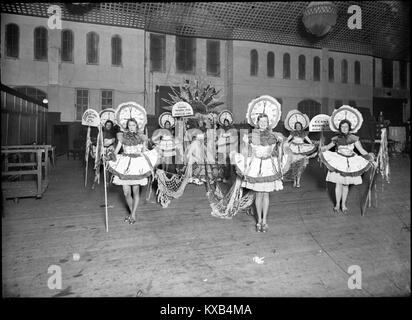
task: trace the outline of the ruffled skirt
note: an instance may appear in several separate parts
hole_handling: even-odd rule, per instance
[[[273,156],[268,158],[258,158],[254,156],[245,158],[241,153],[233,153],[232,158],[232,162],[235,166],[237,174],[243,177],[242,187],[259,192],[269,192],[283,190],[282,173],[288,170],[290,163],[290,154],[284,154],[280,164],[278,157]]]
[[[148,178],[152,174],[159,157],[157,150],[153,149],[154,150],[147,151],[140,154],[125,154],[117,155],[116,161],[108,161],[108,170],[115,176],[112,183],[119,185],[146,185],[148,181],[147,176]]]
[[[371,162],[360,156],[356,154],[350,157],[344,156],[336,152],[326,151],[319,154],[320,159],[325,165],[329,171],[326,177],[326,181],[347,185],[352,184],[357,185],[362,183],[362,179],[361,175],[365,172],[369,170],[372,165]]]
[[[296,155],[307,156],[311,155],[316,152],[317,148],[317,146],[313,144],[304,143],[300,143],[290,142],[289,147],[293,154]]]

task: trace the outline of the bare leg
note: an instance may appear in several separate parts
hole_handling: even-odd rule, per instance
[[[256,192],[256,196],[255,203],[257,214],[258,219],[258,223],[259,225],[262,221],[262,214],[263,196],[262,198],[263,194],[260,192]]]
[[[139,191],[140,191],[139,185],[134,185],[132,186],[133,192],[133,203],[132,218],[135,219],[136,219],[136,211],[139,203],[140,197]]]
[[[346,203],[348,192],[349,186],[347,185],[342,185],[342,211],[347,210]]]
[[[265,224],[267,223],[267,217],[269,205],[269,194],[270,193],[267,192],[263,193],[263,219],[262,223]]]
[[[130,214],[132,211],[133,200],[132,196],[131,191],[132,193],[131,186],[129,185],[123,185],[123,190],[126,201],[129,208]]]
[[[336,201],[335,209],[338,210],[339,210],[340,206],[341,199],[342,195],[342,184],[340,184],[336,183],[335,191]]]

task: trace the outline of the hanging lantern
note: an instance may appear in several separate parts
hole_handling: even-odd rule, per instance
[[[304,11],[302,20],[308,32],[319,37],[323,36],[330,32],[332,28],[336,23],[337,19],[337,8],[332,2],[326,1],[320,2],[310,2]]]

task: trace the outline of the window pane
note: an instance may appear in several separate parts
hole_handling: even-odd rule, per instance
[[[151,71],[165,72],[165,36],[163,35],[159,35],[151,34],[150,37],[150,51]]]
[[[112,37],[112,44],[111,42],[112,48],[112,65],[116,65],[117,66],[121,65],[121,56],[122,52],[121,43],[121,39],[119,36],[116,36]]]
[[[47,31],[48,30],[43,27],[39,27],[34,30],[34,47],[35,59],[41,60],[43,59],[47,59],[47,50],[48,52],[47,43]]]
[[[113,91],[111,90],[103,90],[101,91],[102,97],[102,109],[111,108],[113,107],[113,101],[112,97]]]
[[[318,57],[314,57],[313,69],[314,67],[313,73],[314,81],[320,81],[320,58]]]
[[[328,65],[329,77],[329,81],[332,82],[334,81],[334,60],[331,58],[329,58]]]
[[[8,24],[6,28],[6,55],[9,57],[13,57],[18,58],[19,52],[19,28],[17,25],[13,24]]]
[[[258,74],[258,55],[257,50],[253,49],[250,54],[250,75],[253,76],[257,76]]]
[[[219,41],[207,40],[207,74],[210,75],[219,76],[220,74],[220,43]]]
[[[287,53],[286,52],[283,56],[283,78],[286,79],[290,79],[290,55]]]
[[[298,76],[300,80],[304,80],[306,76],[306,60],[304,55],[300,55],[298,60],[299,70],[299,74]]]
[[[93,64],[97,64],[98,62],[98,43],[99,39],[97,34],[93,32],[89,32],[87,35],[87,63]]]
[[[355,61],[354,67],[355,79],[355,84],[360,84],[361,74],[360,63],[359,61]]]
[[[273,52],[269,52],[267,56],[267,73],[268,77],[274,77],[275,63],[274,58],[274,54]]]
[[[347,83],[348,81],[348,64],[347,60],[343,59],[341,63],[341,71],[342,83]]]
[[[76,92],[76,97],[77,95],[76,101],[77,99],[76,108],[76,120],[81,120],[81,118],[85,110],[87,109],[88,105],[88,90],[86,89],[77,89]]]
[[[193,73],[195,68],[196,62],[196,46],[195,39],[189,38],[180,37],[176,37],[176,68],[177,72],[182,72]]]
[[[72,31],[68,30],[64,30],[62,33],[62,61],[73,61],[73,43],[74,43],[73,39],[73,35]]]

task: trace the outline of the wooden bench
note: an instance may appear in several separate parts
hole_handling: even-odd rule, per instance
[[[23,149],[18,148],[10,149],[2,149],[1,152],[4,163],[2,167],[2,177],[15,176],[20,180],[18,181],[2,181],[2,187],[3,199],[7,199],[11,198],[16,199],[24,197],[32,197],[41,198],[47,187],[49,182],[48,177],[48,161],[42,161],[43,153],[46,154],[47,150],[39,148]],[[35,161],[9,163],[8,159],[9,155],[14,154],[21,155],[26,153],[35,154]],[[32,175],[37,176],[35,180],[20,181],[21,179],[28,175]],[[13,170],[8,170],[11,168],[17,168]],[[43,176],[43,167],[45,168]],[[23,159],[19,156],[19,160]],[[20,167],[20,171],[16,169]]]
[[[52,165],[54,168],[56,163],[55,146],[47,145],[11,145],[9,146],[2,146],[1,149],[4,150],[9,150],[28,149],[43,149],[45,150],[45,154],[47,154],[47,161],[49,161]]]

